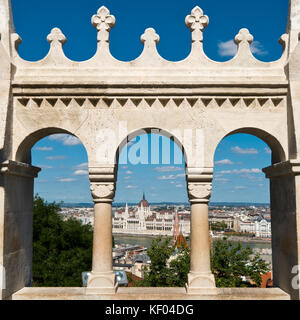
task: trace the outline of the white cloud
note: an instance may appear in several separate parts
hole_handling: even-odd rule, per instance
[[[261,170],[257,168],[252,168],[254,169],[244,169],[236,170],[238,169],[233,170],[229,170],[218,172],[221,174],[247,174],[252,173],[259,174],[263,172]]]
[[[244,186],[236,186],[235,189],[237,190],[241,190],[248,189]]]
[[[176,176],[174,175],[166,175],[168,176],[165,175],[163,176],[158,177],[158,180],[175,180],[176,178]]]
[[[234,40],[228,40],[230,41],[220,42],[219,41],[218,48],[219,49],[218,51],[219,55],[223,57],[234,57],[237,53],[238,46],[235,44]],[[251,45],[251,52],[254,54],[262,56],[268,54],[268,53],[264,48],[262,44],[258,41],[254,41]]]
[[[40,151],[53,151],[53,148],[51,147],[36,147],[35,150]]]
[[[127,172],[126,170],[126,175],[132,175],[134,173],[132,171],[128,170]]]
[[[163,167],[159,167],[155,168],[155,171],[160,172],[176,172],[185,170],[181,167],[170,166],[167,166]]]
[[[222,160],[215,162],[215,165],[233,165],[234,164],[231,160],[227,159],[223,159],[225,160]]]
[[[239,147],[240,146],[235,146],[237,147],[233,147],[231,150],[236,153],[241,154],[257,154],[259,153],[257,149],[253,148],[244,149]]]
[[[228,179],[224,178],[216,178],[214,179],[216,182],[227,183],[229,180]]]
[[[181,188],[185,187],[181,184],[179,184],[175,186],[177,187],[175,188]]]
[[[78,165],[77,164],[76,168],[88,168],[88,163],[83,163]]]
[[[38,165],[36,166],[42,169],[52,169],[53,167],[52,166],[42,165]]]
[[[88,174],[90,173],[86,170],[78,170],[74,172],[74,175],[79,176],[89,175]]]
[[[129,185],[125,188],[128,189],[136,189],[139,187],[135,186]]]
[[[174,180],[180,178],[185,177],[185,174],[179,174],[175,175],[166,175],[158,177],[158,180]]]
[[[63,143],[63,145],[68,146],[73,146],[82,144],[80,140],[76,137],[71,135],[63,134],[56,134],[49,137],[49,140],[53,140],[58,141]]]
[[[67,158],[66,156],[50,156],[45,158],[47,159],[45,160],[63,160]]]
[[[219,42],[218,47],[219,50],[218,51],[219,55],[223,57],[232,57],[236,55],[237,51],[237,46],[232,39],[228,41],[224,42]]]
[[[57,180],[60,182],[65,183],[73,182],[77,180],[73,178],[62,178]]]
[[[268,53],[264,48],[262,44],[258,41],[253,41],[253,43],[251,45],[251,51],[254,55],[255,54],[262,56],[268,54]]]

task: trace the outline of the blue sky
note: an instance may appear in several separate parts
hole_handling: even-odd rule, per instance
[[[59,27],[66,36],[68,40],[64,48],[67,56],[74,60],[86,60],[94,55],[96,48],[96,31],[91,24],[91,18],[100,6],[106,5],[116,18],[116,26],[111,33],[111,52],[116,58],[126,61],[134,59],[141,53],[143,47],[139,40],[145,29],[153,26],[161,39],[157,49],[164,58],[175,61],[185,58],[188,54],[191,46],[190,31],[184,25],[185,16],[198,4],[210,18],[210,23],[204,33],[204,48],[207,55],[212,59],[220,61],[231,59],[235,52],[236,48],[232,40],[241,28],[245,27],[249,29],[255,40],[251,50],[259,60],[270,61],[280,58],[282,49],[277,40],[285,32],[288,9],[288,0],[241,1],[231,0],[174,1],[168,0],[137,1],[109,0],[105,1],[93,0],[78,1],[60,0],[43,1],[37,0],[12,0],[16,31],[24,41],[19,48],[20,57],[29,60],[40,60],[47,54],[49,47],[46,38],[52,28]],[[212,202],[269,202],[268,182],[260,172],[261,168],[270,165],[270,151],[262,141],[254,137],[246,135],[234,135],[223,140],[216,151],[215,177]],[[33,164],[43,167],[34,189],[49,201],[84,202],[91,202],[87,172],[87,158],[85,150],[78,140],[71,137],[56,136],[40,140],[33,148]],[[130,201],[139,201],[144,190],[150,202],[165,201],[187,201],[186,186],[184,176],[184,166],[170,165],[120,165],[119,169],[116,201]]]

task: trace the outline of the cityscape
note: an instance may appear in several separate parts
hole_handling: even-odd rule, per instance
[[[114,238],[113,259],[113,268],[117,276],[119,285],[128,285],[127,275],[129,275],[135,279],[143,279],[145,269],[149,268],[151,262],[146,250],[151,247],[152,240],[159,237],[167,237],[172,238],[174,244],[181,236],[181,241],[189,244],[190,232],[190,206],[184,203],[180,204],[163,203],[151,205],[147,200],[145,193],[141,197],[141,202],[134,204],[116,204],[113,208],[112,228]],[[266,204],[228,204],[210,204],[209,212],[210,240],[212,244],[217,240],[221,240],[225,237],[232,241],[241,241],[244,246],[250,246],[255,254],[259,254],[261,258],[272,267],[271,230],[271,224],[270,207]],[[83,204],[77,205],[69,205],[67,204],[61,207],[60,215],[64,221],[72,218],[80,221],[84,225],[94,225],[94,210],[92,206]]]

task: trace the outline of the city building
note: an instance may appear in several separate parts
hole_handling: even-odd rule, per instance
[[[142,198],[137,207],[129,208],[127,204],[125,208],[115,211],[112,222],[113,226],[113,234],[118,234],[150,235],[157,236],[173,236],[176,214],[178,217],[179,229],[184,236],[190,235],[190,214],[187,212],[175,212],[175,210],[168,210],[156,211],[152,210],[149,203],[146,198],[144,193]]]

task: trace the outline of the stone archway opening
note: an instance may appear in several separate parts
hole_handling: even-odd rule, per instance
[[[26,137],[20,145],[16,153],[16,164],[21,164],[30,168],[38,168],[39,174],[34,181],[33,177],[25,176],[22,183],[19,187],[19,201],[27,206],[26,215],[20,223],[18,235],[19,243],[20,259],[24,260],[24,273],[20,277],[15,285],[25,287],[31,286],[36,287],[82,287],[82,272],[86,272],[91,270],[93,238],[93,208],[91,200],[90,187],[88,171],[88,158],[86,150],[80,139],[63,129],[49,128],[33,133]]]
[[[273,137],[262,130],[250,129],[239,129],[228,134],[219,144],[215,152],[214,163],[214,175],[212,196],[210,206],[209,223],[211,232],[213,239],[213,243],[224,238],[235,243],[241,242],[244,247],[250,247],[253,252],[252,259],[256,253],[269,267],[269,271],[261,275],[262,282],[259,287],[271,287],[266,285],[265,277],[270,277],[273,285],[273,261],[274,235],[271,210],[270,195],[270,182],[265,177],[263,169],[270,166],[275,163],[280,162],[285,160],[285,155],[278,141]],[[249,285],[256,285],[250,277],[244,277],[245,283]]]
[[[156,286],[152,284],[146,284],[145,277],[145,272],[151,272],[152,261],[148,254],[153,240],[161,238],[170,240],[169,246],[184,244],[189,245],[190,233],[190,207],[188,203],[186,176],[186,163],[183,149],[178,140],[165,131],[154,129],[138,130],[130,135],[121,143],[117,155],[117,162],[118,170],[115,203],[113,207],[112,227],[115,243],[113,250],[113,266],[115,273],[126,274],[129,287],[144,282],[143,286]],[[167,266],[170,267],[170,262],[178,257],[178,252],[174,252],[167,260]],[[188,281],[184,278],[182,286]]]

